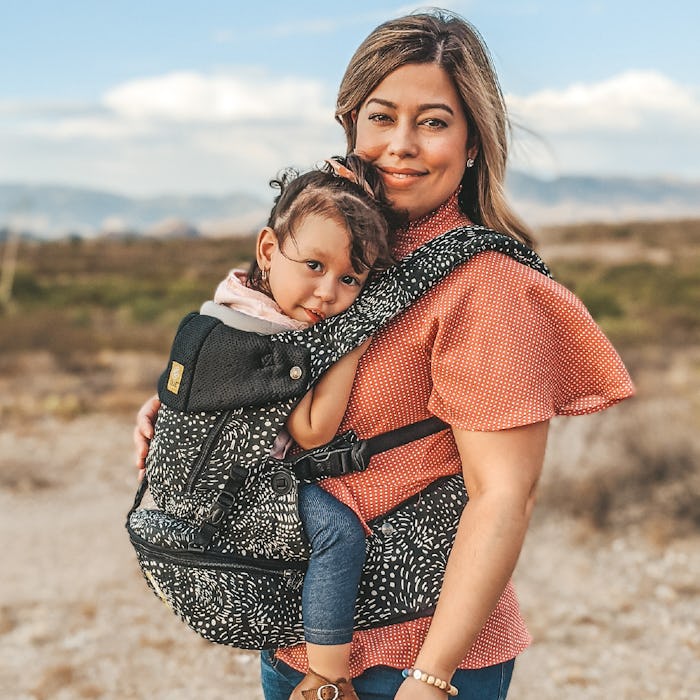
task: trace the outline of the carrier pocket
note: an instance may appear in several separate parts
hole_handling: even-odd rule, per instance
[[[130,539],[136,552],[139,565],[149,586],[162,602],[205,639],[243,649],[265,649],[296,644],[304,636],[301,621],[301,589],[306,563],[245,557],[233,552],[212,551],[201,553],[188,550],[187,545],[193,533],[192,525],[159,511],[141,510],[133,514],[127,524]],[[269,606],[274,600],[274,610]]]
[[[146,467],[152,495],[158,504],[166,495],[184,495],[191,491],[191,486],[206,460],[227,413],[181,413],[161,404],[155,426],[155,433],[150,445],[146,463]]]
[[[147,459],[146,466],[152,496],[159,508],[175,514],[179,517],[196,517],[218,491],[219,486],[225,478],[232,460],[244,452],[250,440],[249,429],[245,422],[238,420],[236,414],[241,411],[230,410],[211,413],[184,413],[161,405]]]

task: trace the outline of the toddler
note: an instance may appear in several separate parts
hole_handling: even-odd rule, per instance
[[[302,328],[348,309],[371,274],[392,264],[389,251],[390,213],[376,169],[355,156],[328,160],[324,167],[299,175],[292,170],[270,183],[281,188],[268,221],[257,237],[256,258],[248,273],[233,269],[217,289],[213,302],[205,302],[200,311],[243,330],[265,334]],[[291,700],[316,699],[316,690],[332,678],[345,698],[357,698],[349,679],[349,658],[356,596],[365,554],[365,532],[355,513],[316,484],[305,484],[299,488],[299,513],[312,550],[302,592],[303,625],[310,671],[292,693]],[[271,455],[283,458],[292,440],[305,449],[323,445],[335,436],[345,412],[359,359],[369,345],[369,340],[334,364],[300,401],[287,420],[286,431],[277,437]]]

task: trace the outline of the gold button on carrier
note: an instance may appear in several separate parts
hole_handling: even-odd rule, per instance
[[[301,368],[298,366],[294,366],[289,370],[289,375],[291,379],[296,380],[300,379],[303,373]]]

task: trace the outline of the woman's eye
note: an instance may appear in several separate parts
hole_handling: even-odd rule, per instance
[[[368,116],[369,121],[378,123],[382,123],[389,122],[391,118],[387,115],[382,113],[373,113]]]
[[[440,119],[436,118],[428,118],[422,122],[427,126],[433,128],[444,128],[448,125],[446,122]]]
[[[313,271],[317,271],[321,269],[322,267],[321,263],[317,261],[313,260],[307,260],[306,263],[307,268],[308,268]]]

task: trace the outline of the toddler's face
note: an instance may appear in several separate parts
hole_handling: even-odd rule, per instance
[[[261,234],[258,246],[258,264],[269,273],[268,279],[272,296],[284,314],[298,321],[313,324],[327,317],[335,315],[347,309],[357,297],[367,279],[369,271],[358,273],[353,269],[350,254],[350,235],[344,226],[332,219],[312,214],[305,217],[295,231],[280,246],[272,229],[265,229]]]

